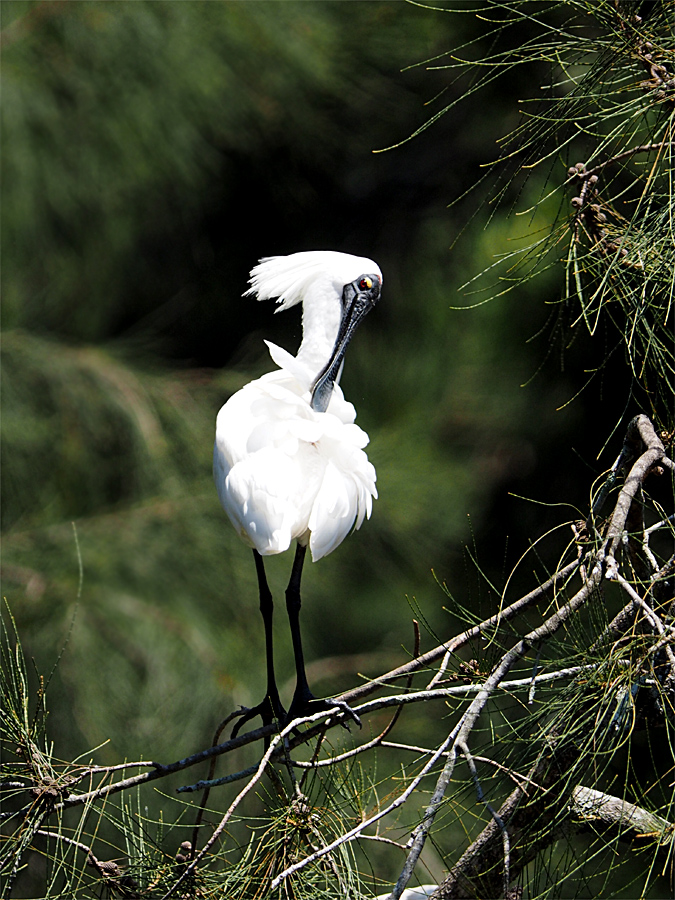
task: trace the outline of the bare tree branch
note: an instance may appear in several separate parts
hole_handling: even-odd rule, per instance
[[[578,784],[573,790],[570,802],[570,812],[579,820],[578,825],[602,831],[606,838],[610,837],[610,831],[615,831],[620,838],[633,844],[649,841],[658,845],[660,853],[665,856],[671,853],[675,839],[675,825],[663,817],[620,798]]]

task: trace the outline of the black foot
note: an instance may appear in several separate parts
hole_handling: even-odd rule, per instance
[[[361,728],[362,724],[358,714],[345,702],[334,698],[318,699],[309,693],[307,694],[294,696],[292,703],[287,714],[287,721],[291,721],[295,718],[311,715],[315,713],[332,711],[336,708],[340,710],[343,717],[340,723],[349,730],[349,718]]]
[[[275,721],[279,721],[282,725],[287,721],[287,715],[279,700],[278,696],[273,698],[267,694],[261,703],[252,708],[242,707],[239,720],[234,727],[231,733],[231,739],[235,739],[244,724],[258,716],[261,717],[263,726],[271,724]]]

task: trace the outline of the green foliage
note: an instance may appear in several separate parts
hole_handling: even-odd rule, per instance
[[[478,4],[487,24],[485,33],[429,63],[434,69],[455,70],[467,89],[428,122],[427,126],[497,79],[509,79],[516,68],[549,66],[549,81],[521,100],[521,121],[501,142],[501,157],[492,165],[499,183],[494,196],[512,200],[524,177],[543,172],[541,194],[533,205],[518,212],[532,221],[519,247],[506,253],[482,275],[482,280],[500,271],[498,292],[521,289],[532,277],[563,260],[567,275],[557,322],[565,327],[567,343],[582,324],[594,336],[606,317],[618,333],[634,379],[666,427],[672,425],[670,399],[675,388],[675,360],[672,340],[675,281],[675,242],[672,235],[675,84],[675,51],[672,40],[675,29],[675,8],[669,2],[642,4],[617,0],[577,0],[547,4],[518,0],[513,3]],[[596,355],[591,368],[601,369],[610,356],[616,339],[609,335],[609,348]],[[550,224],[538,235],[535,218],[542,207],[551,214]],[[495,287],[489,284],[481,289],[494,293]]]
[[[195,404],[195,394],[204,387],[188,373],[170,379],[163,373],[137,369],[109,348],[89,346],[74,348],[21,331],[10,331],[4,336],[2,360],[6,416],[3,432],[3,454],[7,464],[3,527],[27,527],[91,515],[99,510],[161,494],[168,498],[180,491],[181,483],[203,473],[205,467],[198,440],[211,424],[207,406]],[[222,384],[213,385],[212,404],[216,404]]]
[[[196,257],[215,252],[198,240],[203,218],[217,202],[233,204],[240,159],[262,157],[268,145],[292,153],[295,166],[307,161],[327,168],[340,161],[344,124],[333,112],[339,98],[349,94],[363,111],[382,94],[385,81],[378,67],[394,51],[402,64],[415,43],[423,46],[432,26],[419,16],[404,45],[397,45],[411,14],[370,3],[357,13],[339,3],[172,3],[96,4],[75,1],[66,8],[48,3],[18,4],[20,13],[5,29],[3,55],[3,241],[12,248],[3,265],[5,327],[21,326],[78,340],[99,341],[123,324],[169,299],[152,296],[161,288],[151,262],[157,246],[179,231]],[[349,155],[368,152],[372,145],[368,127],[350,133]],[[2,2],[3,23],[11,20],[17,3]],[[232,207],[232,221],[248,222],[248,214]],[[382,25],[388,29],[385,42],[376,34]],[[368,73],[368,89],[355,73]],[[212,298],[223,297],[222,280]],[[175,271],[179,291],[184,271]]]

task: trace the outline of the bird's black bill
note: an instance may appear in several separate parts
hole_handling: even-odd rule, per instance
[[[359,324],[379,299],[381,286],[379,276],[364,276],[345,286],[342,297],[343,311],[338,333],[332,354],[327,364],[319,374],[313,386],[311,405],[316,412],[325,412],[329,404],[334,386],[349,343]]]

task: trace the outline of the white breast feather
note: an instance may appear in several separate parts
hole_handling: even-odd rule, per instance
[[[247,385],[225,404],[218,414],[214,452],[214,474],[221,503],[240,536],[264,556],[286,551],[294,539],[308,541],[313,560],[318,560],[336,548],[354,526],[358,528],[371,511],[373,498],[377,498],[375,470],[363,450],[369,441],[365,432],[354,423],[355,411],[336,385],[327,412],[318,413],[311,409],[309,394],[293,376],[283,370],[270,373]]]

